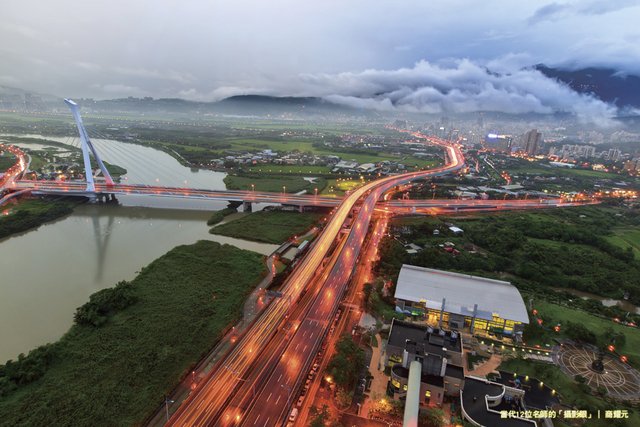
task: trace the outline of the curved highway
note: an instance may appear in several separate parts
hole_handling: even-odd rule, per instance
[[[441,175],[461,169],[464,165],[464,158],[458,146],[438,139],[430,140],[446,149],[447,165],[428,171],[421,171],[383,178],[365,185],[345,197],[303,260],[293,272],[282,290],[283,297],[272,302],[248,333],[237,343],[234,349],[178,410],[170,420],[169,425],[194,426],[244,424],[266,426],[273,425],[281,422],[298,383],[312,359],[345,289],[365,238],[375,205],[384,193],[399,185],[418,179]],[[274,338],[287,344],[266,384],[261,379],[254,382],[247,381],[247,377],[254,366],[261,351]],[[294,308],[303,290],[316,296],[299,318],[289,319],[294,334],[287,340],[285,334],[290,335],[291,331],[277,330],[290,308]],[[251,401],[251,412],[247,413],[226,407],[235,393],[241,388],[250,388],[253,395],[257,387],[262,389]],[[341,231],[350,218],[357,204],[361,206],[352,224],[351,229],[337,256],[326,258],[339,240]],[[413,136],[425,137],[419,134]]]

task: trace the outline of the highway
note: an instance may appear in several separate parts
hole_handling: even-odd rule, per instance
[[[331,207],[338,206],[342,201],[341,199],[314,195],[301,195],[282,193],[251,191],[215,190],[154,186],[148,185],[117,184],[109,185],[96,182],[96,192],[105,194],[126,195],[136,195],[162,197],[220,200],[259,203],[279,203],[300,206],[308,206]],[[31,189],[33,194],[39,194],[69,196],[88,196],[93,194],[86,191],[86,183],[71,181],[41,181],[19,180],[11,188],[20,189]]]
[[[342,199],[308,195],[301,196],[288,194],[247,191],[220,191],[119,184],[109,185],[96,183],[96,192],[177,197],[209,198],[255,202],[274,202],[304,206],[336,206],[324,229],[281,289],[282,297],[271,302],[251,328],[221,360],[171,418],[169,425],[191,426],[220,425],[273,425],[283,422],[323,340],[347,287],[369,229],[371,218],[375,210],[414,213],[434,213],[433,209],[448,210],[490,210],[512,208],[548,207],[554,204],[535,200],[528,201],[446,200],[412,201],[408,200],[380,202],[384,195],[397,187],[415,180],[446,174],[461,169],[464,165],[464,158],[458,146],[435,138],[428,138],[445,149],[446,165],[435,169],[385,177],[362,186]],[[9,186],[17,190],[30,190],[35,194],[86,194],[86,184],[81,182],[17,181],[25,166],[20,162],[19,166],[10,177]],[[427,139],[422,134],[414,133],[415,137]]]
[[[383,178],[360,187],[344,198],[341,205],[337,208],[305,257],[286,282],[282,291],[283,297],[272,302],[247,335],[241,339],[219,368],[214,370],[210,376],[178,410],[170,420],[169,425],[192,426],[231,423],[253,425],[272,425],[282,421],[295,391],[323,338],[329,323],[345,290],[361,249],[376,204],[383,194],[398,185],[416,179],[445,174],[463,168],[464,160],[459,147],[437,139],[435,143],[443,146],[447,153],[447,164],[439,168]],[[248,374],[253,367],[259,353],[275,335],[277,341],[286,341],[286,346],[267,381],[247,381]],[[277,330],[285,317],[294,306],[303,290],[316,295],[307,310],[302,310],[300,315],[288,317],[290,324],[294,325],[293,334],[287,341],[285,334],[292,334],[290,330]],[[237,390],[248,387],[255,393],[251,409],[245,414],[226,406]],[[359,207],[344,243],[338,239],[345,223],[353,213],[355,205]],[[339,256],[330,257],[323,270],[323,264],[334,244],[342,245],[337,252]],[[318,271],[322,280],[317,280]],[[262,364],[269,362],[261,359]],[[238,380],[243,384],[238,387]]]
[[[6,144],[0,144],[0,151],[6,151],[11,153],[16,156],[17,160],[15,164],[6,170],[0,182],[0,189],[5,188],[11,188],[15,186],[16,181],[20,178],[27,168],[29,163],[26,154],[19,148],[15,146]]]
[[[187,198],[233,201],[244,201],[254,203],[277,203],[300,206],[334,207],[342,204],[343,198],[263,192],[225,190],[209,190],[138,185],[115,184],[112,186],[96,183],[97,192],[125,195],[144,195],[158,197]],[[525,209],[575,206],[582,204],[596,202],[571,202],[561,199],[536,199],[501,200],[503,199],[482,200],[436,199],[414,200],[392,200],[379,202],[376,208],[382,208],[397,214],[428,213],[432,214],[468,210]],[[35,195],[41,194],[54,195],[87,195],[84,183],[78,182],[14,180],[15,184],[8,183],[7,187],[19,190],[29,190]],[[426,208],[438,208],[432,210]]]

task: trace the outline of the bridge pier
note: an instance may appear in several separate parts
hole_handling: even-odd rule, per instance
[[[248,213],[252,212],[252,203],[249,201],[243,201],[242,205],[243,207],[243,212],[248,212]]]
[[[118,201],[115,194],[109,193],[96,193],[96,194],[89,196],[91,202],[98,203],[118,203]]]

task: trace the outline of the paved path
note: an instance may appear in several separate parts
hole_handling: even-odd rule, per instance
[[[373,403],[373,399],[376,398],[380,399],[386,395],[386,393],[388,378],[384,373],[384,360],[381,360],[383,352],[383,343],[380,335],[378,333],[375,337],[377,342],[377,347],[372,347],[372,356],[369,369],[370,372],[373,377],[369,394],[369,398],[365,399],[361,411],[361,416],[368,417],[368,412],[370,407]]]
[[[491,357],[476,369],[467,372],[466,374],[481,377],[486,377],[490,373],[496,370],[502,361],[502,356],[497,354],[492,354]]]

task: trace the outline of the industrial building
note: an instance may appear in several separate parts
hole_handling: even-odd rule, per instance
[[[412,316],[434,327],[465,331],[479,335],[496,334],[513,338],[517,340],[521,338],[524,325],[529,323],[528,314],[523,300],[518,290],[508,282],[404,264],[401,269],[394,294],[397,312]]]
[[[429,326],[400,321],[393,319],[385,352],[386,358],[386,365],[391,368],[390,379],[387,390],[389,395],[394,398],[400,398],[406,396],[409,388],[410,378],[409,374],[411,362],[420,362],[419,385],[417,380],[414,387],[419,388],[419,403],[423,405],[441,405],[445,396],[456,397],[464,385],[464,377],[462,349],[462,340],[460,334],[455,331],[446,331],[442,329],[435,329]]]

